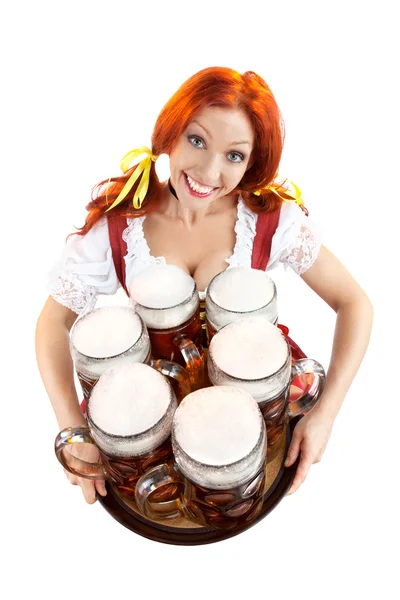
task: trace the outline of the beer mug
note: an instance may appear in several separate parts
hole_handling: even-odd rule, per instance
[[[223,327],[239,318],[245,318],[257,315],[264,315],[272,324],[277,324],[278,320],[277,305],[277,292],[275,284],[265,271],[246,267],[234,267],[223,271],[215,276],[211,281],[207,289],[206,298],[206,323],[209,344],[217,331]]]
[[[170,513],[164,512],[162,519],[184,516],[197,524],[228,530],[255,519],[262,509],[265,478],[267,433],[261,413],[255,400],[245,391],[229,386],[203,388],[191,393],[181,402],[174,415],[171,434],[174,461],[151,469],[138,480],[136,488],[136,503],[140,512],[148,518],[160,518],[155,512],[158,503],[153,498],[166,486],[170,493]],[[168,499],[168,493],[163,493],[163,500]]]
[[[322,365],[316,361],[308,358],[292,361],[290,346],[280,329],[269,322],[263,315],[250,318],[238,320],[221,329],[212,339],[207,358],[207,367],[209,380],[213,385],[234,386],[247,391],[257,401],[266,424],[268,444],[268,455],[270,459],[274,455],[272,451],[289,420],[311,409],[317,401],[323,390],[326,378]],[[305,374],[310,374],[308,386],[302,396],[289,403],[290,386],[295,378]]]
[[[110,368],[102,374],[92,391],[87,406],[87,427],[68,427],[60,432],[55,441],[55,452],[58,459],[66,470],[75,475],[89,479],[102,479],[112,481],[120,493],[134,499],[135,485],[140,476],[155,465],[164,463],[172,458],[172,452],[170,436],[173,417],[178,402],[171,386],[163,375],[149,366],[141,363],[125,363]],[[76,443],[92,443],[96,445],[101,455],[101,463],[89,463],[75,457],[68,450]]]
[[[108,368],[130,362],[147,363],[178,382],[181,396],[185,396],[191,391],[189,377],[183,368],[177,364],[170,361],[160,360],[154,360],[151,355],[150,341],[146,326],[131,306],[107,306],[98,308],[79,317],[71,328],[70,337],[70,350],[77,374],[85,399],[89,398],[93,388],[101,376]]]
[[[201,346],[200,302],[196,283],[187,273],[174,265],[154,264],[140,272],[133,280],[130,290],[131,303],[146,324],[150,339],[153,357],[164,359],[168,359],[184,366],[189,374],[192,390],[203,385],[203,360],[199,350]]]

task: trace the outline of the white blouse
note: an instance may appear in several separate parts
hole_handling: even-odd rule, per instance
[[[116,273],[112,257],[107,220],[104,216],[85,236],[73,235],[67,242],[61,257],[49,276],[49,293],[55,300],[78,314],[82,312],[94,308],[99,294],[115,294],[120,286]],[[300,276],[311,267],[318,255],[321,244],[318,229],[297,204],[282,202],[278,225],[272,240],[271,251],[266,271],[270,271],[282,263],[286,267],[290,267]],[[134,277],[142,270],[151,264],[165,262],[165,258],[152,256],[143,231],[143,222],[146,217],[127,220],[127,226],[122,235],[127,244],[127,253],[124,258],[126,267],[126,283],[128,290]],[[226,261],[229,267],[242,266],[251,267],[252,252],[258,216],[249,209],[239,196],[235,229],[236,241],[233,253]],[[201,298],[205,298],[205,291],[200,293]]]

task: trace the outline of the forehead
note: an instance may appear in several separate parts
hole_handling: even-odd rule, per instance
[[[253,144],[254,140],[254,135],[251,123],[245,112],[241,109],[235,108],[207,107],[195,115],[189,124],[197,123],[203,127],[211,134],[212,138],[218,138],[219,141],[224,141],[228,143],[235,142],[247,141]]]

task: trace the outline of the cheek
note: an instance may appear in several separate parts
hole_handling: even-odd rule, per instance
[[[234,172],[230,173],[229,182],[230,187],[233,189],[237,187],[242,179],[246,171],[245,167],[241,168],[237,168]]]
[[[178,171],[185,170],[189,163],[188,162],[189,157],[188,156],[187,152],[182,151],[181,149],[177,149],[177,151],[171,154],[170,157],[170,166],[174,171]]]
[[[169,155],[169,160],[171,168],[175,169],[179,166],[182,161],[182,157],[184,156],[181,139],[173,146],[173,148]]]

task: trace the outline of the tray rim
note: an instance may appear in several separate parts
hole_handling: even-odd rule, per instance
[[[286,467],[284,465],[294,428],[301,417],[295,417],[289,421],[286,431],[286,446],[281,466],[277,475],[264,497],[262,512],[251,522],[240,526],[232,530],[225,530],[206,527],[186,528],[169,527],[160,523],[155,523],[138,514],[123,503],[113,491],[110,485],[106,481],[107,495],[102,496],[96,492],[96,498],[106,511],[119,523],[133,532],[148,539],[162,543],[176,545],[201,545],[223,541],[246,531],[258,523],[274,510],[285,496],[293,482],[300,459],[300,454],[293,465]]]

